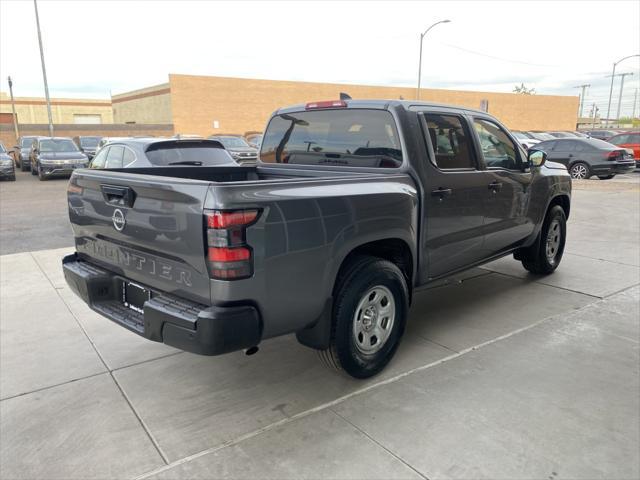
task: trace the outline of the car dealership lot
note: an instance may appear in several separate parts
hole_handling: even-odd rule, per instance
[[[65,286],[59,259],[72,249],[65,200],[66,179],[39,182],[31,174],[19,172],[16,183],[0,183],[0,356],[0,477],[5,478],[253,478],[337,477],[342,478],[637,478],[640,474],[639,364],[640,342],[640,173],[603,180],[576,181],[565,256],[556,274],[535,278],[509,257],[416,293],[406,336],[397,356],[382,374],[363,383],[325,371],[312,353],[289,336],[265,342],[254,357],[237,353],[211,358],[192,355],[144,340],[94,313]]]

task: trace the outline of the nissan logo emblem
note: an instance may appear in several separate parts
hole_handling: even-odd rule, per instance
[[[126,222],[124,214],[121,209],[115,209],[112,216],[112,220],[114,227],[117,231],[121,231],[125,228]]]

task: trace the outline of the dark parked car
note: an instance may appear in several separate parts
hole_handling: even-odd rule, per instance
[[[258,150],[248,144],[244,137],[237,135],[213,135],[207,138],[214,140],[219,141],[237,162],[241,164],[254,164],[257,160]]]
[[[300,343],[318,350],[328,365],[361,379],[381,371],[393,356],[404,333],[413,290],[425,284],[512,253],[527,269],[538,274],[552,274],[562,259],[572,183],[564,166],[546,160],[546,154],[532,149],[528,155],[505,127],[485,112],[412,101],[376,100],[337,100],[283,108],[273,114],[266,129],[257,166],[145,168],[130,170],[80,170],[73,173],[68,189],[69,214],[77,252],[63,258],[63,270],[68,286],[97,312],[141,336],[198,354],[213,355],[244,349],[254,354],[260,341],[295,332]],[[500,290],[492,292],[499,303]]]
[[[30,168],[30,153],[33,142],[34,139],[39,138],[36,136],[24,136],[18,138],[17,144],[14,148],[13,153],[16,166],[22,170],[20,171],[28,171]]]
[[[94,157],[96,152],[98,149],[98,145],[103,136],[75,136],[74,141],[79,148],[90,160]]]
[[[572,178],[577,179],[587,179],[594,175],[603,180],[610,179],[617,174],[632,171],[635,167],[635,162],[629,158],[626,150],[604,141],[592,138],[587,139],[579,138],[572,139],[557,139],[536,144],[535,149],[546,152],[549,160],[560,163],[566,166]]]
[[[0,178],[7,179],[11,181],[15,181],[15,166],[14,161],[8,154],[6,149],[0,141]]]
[[[65,137],[38,137],[33,140],[30,154],[31,174],[36,175],[42,181],[54,176],[63,176],[70,175],[77,168],[86,168],[89,161],[87,156],[78,150],[78,148],[71,138]]]
[[[576,138],[579,136],[578,135],[571,132],[561,131],[548,131],[544,133],[546,133],[550,135],[555,138]]]
[[[218,141],[199,139],[173,139],[151,138],[130,138],[112,141],[100,149],[89,165],[90,169],[138,168],[176,166],[176,165],[209,166],[220,165],[235,166],[238,165]]]
[[[589,137],[602,140],[606,140],[617,134],[617,132],[610,130],[587,130],[589,131],[585,131],[585,133],[590,136]]]

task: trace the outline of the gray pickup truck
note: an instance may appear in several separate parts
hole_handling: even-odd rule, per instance
[[[69,213],[77,252],[62,259],[68,285],[96,312],[146,338],[206,356],[246,349],[253,354],[262,340],[295,332],[300,343],[318,350],[326,364],[361,379],[378,373],[392,358],[403,334],[413,291],[420,286],[512,253],[533,274],[552,274],[562,258],[570,206],[571,180],[564,166],[546,161],[545,153],[531,149],[527,154],[510,132],[493,117],[480,111],[421,102],[385,100],[341,100],[311,103],[280,109],[271,116],[265,131],[257,166],[205,167],[186,166],[73,172],[68,188]]]

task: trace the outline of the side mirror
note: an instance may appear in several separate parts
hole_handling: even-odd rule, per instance
[[[531,147],[528,151],[528,160],[531,167],[538,167],[542,166],[545,162],[547,158],[547,154],[540,150],[536,150]]]

